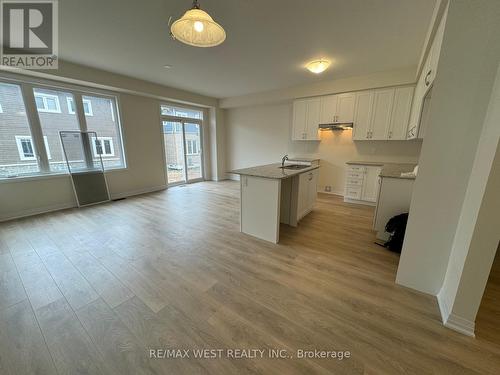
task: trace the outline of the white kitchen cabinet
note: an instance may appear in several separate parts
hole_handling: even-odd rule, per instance
[[[326,124],[330,123],[335,122],[335,117],[337,114],[338,95],[327,95],[329,96],[324,96],[320,98],[320,124]]]
[[[365,165],[348,165],[346,179],[346,183],[344,199],[347,202],[373,205],[377,201],[379,188],[379,175],[381,171],[381,166]]]
[[[370,129],[370,140],[384,140],[388,138],[389,128],[393,106],[395,88],[391,88],[389,89],[374,90],[373,108]]]
[[[387,139],[392,140],[405,140],[407,135],[407,130],[414,88],[410,85],[405,87],[399,87],[395,89],[393,109],[391,117]]]
[[[355,93],[346,93],[344,94],[339,94],[338,97],[336,120],[336,122],[349,123],[353,122],[354,116]]]
[[[413,86],[404,86],[400,87],[372,90],[360,92],[356,94],[353,131],[353,140],[405,140],[413,93],[414,89]]]
[[[428,92],[431,88],[436,77],[441,48],[447,16],[447,9],[441,19],[422,69],[418,79],[413,98],[410,117],[407,134],[407,139],[421,138],[424,134],[419,129],[421,122],[424,101]]]
[[[317,185],[319,173],[319,169],[316,169],[309,172],[303,173],[299,175],[299,179],[297,211],[297,220],[299,220],[309,213],[312,210],[317,198]]]
[[[356,97],[354,115],[353,136],[353,140],[362,140],[369,139],[371,122],[371,117],[373,102],[373,91],[363,91],[357,93]]]
[[[319,140],[319,125],[320,103],[320,99],[312,99],[308,101],[307,106],[306,129],[306,140]]]
[[[292,135],[292,140],[319,140],[318,130],[320,110],[320,98],[313,98],[311,99],[307,99],[295,100],[293,103]]]
[[[320,123],[324,124],[340,122],[347,123],[353,122],[354,115],[355,93],[343,93],[345,94],[331,95],[320,97]]]

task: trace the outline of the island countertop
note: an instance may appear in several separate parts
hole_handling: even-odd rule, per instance
[[[284,179],[288,178],[319,168],[319,165],[313,165],[309,167],[301,169],[286,169],[280,168],[282,163],[272,163],[274,164],[263,165],[252,167],[234,170],[230,172],[236,174],[250,176],[273,179]]]

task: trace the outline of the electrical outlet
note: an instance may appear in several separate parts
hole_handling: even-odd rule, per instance
[[[324,191],[327,192],[331,192],[331,187],[332,186],[328,185],[326,187],[325,185]]]

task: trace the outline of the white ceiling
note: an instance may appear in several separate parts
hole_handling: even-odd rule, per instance
[[[207,49],[187,46],[170,39],[167,23],[170,14],[176,19],[191,6],[191,0],[59,0],[60,24],[59,55],[61,59],[219,98],[241,95],[276,89],[323,80],[353,76],[417,65],[434,6],[435,0],[201,0],[200,5],[227,31],[227,39],[222,45]],[[328,71],[317,77],[302,67],[308,60],[321,57],[331,58],[334,62]],[[164,69],[165,64],[173,65],[171,69]]]

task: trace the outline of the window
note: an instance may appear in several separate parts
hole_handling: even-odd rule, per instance
[[[34,148],[32,138],[31,136],[16,136],[15,137],[18,150],[19,156],[21,160],[36,160],[36,156],[34,152]],[[51,159],[50,149],[49,149],[47,137],[44,135],[44,142],[47,153],[48,159]]]
[[[41,130],[45,140],[45,146],[48,157],[49,155],[49,145],[54,157],[49,157],[49,170],[52,172],[67,172],[67,164],[63,152],[59,134],[60,131],[79,131],[80,129],[79,122],[77,116],[69,116],[65,113],[60,112],[56,113],[47,114],[38,109]],[[69,92],[49,89],[45,88],[34,88],[33,91],[35,97],[46,97],[65,98],[67,102],[73,102],[73,94]]]
[[[58,96],[39,92],[41,93],[35,93],[35,99],[36,105],[38,112],[57,113],[61,113],[60,105]]]
[[[187,118],[196,119],[203,119],[203,111],[199,110],[173,106],[167,105],[161,105],[161,115],[167,116],[171,116]]]
[[[97,133],[97,138],[93,143],[93,152],[94,156],[101,155],[103,159],[104,168],[119,168],[125,165],[120,126],[115,115],[116,111],[116,102],[113,98],[94,96],[82,96],[83,101],[91,102],[93,107],[93,116],[86,114],[86,123],[88,131],[92,131]]]
[[[92,138],[92,142],[93,150],[95,156],[101,155],[102,156],[114,156],[114,150],[113,141],[111,137],[98,137],[96,138]]]
[[[9,82],[4,83],[0,79],[0,103],[8,105],[8,112],[4,114],[0,105],[0,179],[20,176],[67,172],[67,165],[60,138],[60,131],[88,131],[96,133],[95,142],[91,141],[83,145],[89,150],[83,150],[85,155],[97,155],[103,157],[103,164],[106,169],[126,167],[119,117],[115,97],[97,95],[78,97],[83,108],[86,121],[80,125],[79,116],[75,116],[75,109],[78,104],[74,92],[70,89],[61,90],[48,87],[35,87],[27,82],[22,85]],[[23,98],[30,98],[34,101],[27,109]],[[66,109],[61,111],[61,100]],[[36,111],[36,113],[26,113],[30,110]],[[33,119],[31,124],[28,118]]]
[[[187,150],[187,154],[190,155],[194,155],[198,154],[198,145],[196,140],[186,140]]]
[[[91,101],[89,100],[84,99],[83,102],[84,111],[85,115],[89,116],[93,116],[92,107]],[[73,97],[68,97],[66,98],[67,102],[68,112],[70,114],[74,114],[76,113],[76,109]]]
[[[0,113],[0,178],[16,177],[28,174],[39,173],[39,168],[37,160],[32,159],[35,155],[36,150],[31,143],[25,145],[27,157],[20,158],[19,145],[15,135],[27,136],[31,139],[31,131],[27,116],[23,97],[20,86],[15,84],[0,82],[0,102],[4,104],[8,102],[9,110],[7,113]],[[29,148],[31,144],[31,151]]]

